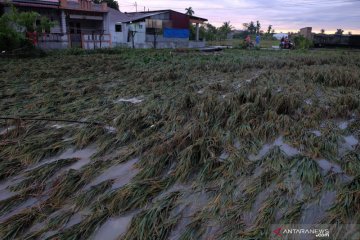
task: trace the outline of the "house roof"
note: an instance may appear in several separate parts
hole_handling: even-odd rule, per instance
[[[32,7],[51,8],[59,8],[60,4],[58,0],[12,0],[12,2],[10,2],[16,6]],[[0,4],[8,4],[8,1],[4,0],[0,0]]]
[[[109,18],[110,22],[128,22],[132,21],[131,17],[115,9],[109,8]]]
[[[126,12],[121,14],[124,14],[129,18],[125,21],[120,21],[123,22],[128,22],[142,20],[152,16],[169,12],[174,12],[186,15],[186,14],[171,10],[172,9],[169,9],[165,10],[150,11],[140,12]],[[194,16],[189,16],[190,20],[197,21],[201,21],[203,22],[208,21],[207,19]]]

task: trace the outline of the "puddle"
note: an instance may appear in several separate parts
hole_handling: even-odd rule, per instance
[[[349,135],[351,136],[345,136],[344,139],[346,144],[352,147],[353,146],[357,145],[359,142],[353,135]]]
[[[91,161],[90,157],[97,152],[97,150],[95,146],[90,146],[81,150],[76,150],[73,148],[71,148],[60,154],[54,157],[53,157],[46,159],[40,163],[27,169],[27,171],[32,170],[38,167],[63,159],[79,158],[79,160],[70,166],[65,168],[64,169],[63,171],[69,170],[71,169],[78,170],[84,166],[90,163]]]
[[[330,172],[339,173],[343,173],[343,172],[340,166],[336,164],[332,163],[325,159],[321,159],[316,161],[319,166],[322,170],[323,175],[325,175]]]
[[[219,158],[219,161],[222,162],[223,162],[229,158],[229,153],[225,151],[223,152],[222,153]]]
[[[237,150],[241,149],[241,144],[239,140],[238,139],[234,141],[234,146]]]
[[[140,160],[137,158],[131,160],[116,166],[113,166],[108,169],[99,176],[84,188],[84,190],[86,190],[90,189],[90,187],[97,185],[105,181],[112,179],[116,180],[115,181],[112,187],[112,190],[117,189],[125,185],[130,182],[133,177],[140,171],[134,167],[136,166],[133,166]]]
[[[15,192],[13,192],[7,189],[3,189],[1,190],[0,191],[0,201],[7,199],[16,195],[18,194]]]
[[[349,124],[350,124],[355,121],[355,119],[351,119],[351,120],[339,122],[337,126],[338,126],[339,129],[344,130],[348,128]]]
[[[342,156],[347,152],[349,151],[353,151],[355,147],[359,142],[353,135],[348,135],[350,136],[344,136],[343,139],[344,140],[341,144],[340,142],[339,151],[339,155]]]
[[[85,211],[81,211],[74,214],[66,224],[64,227],[64,229],[70,228],[71,227],[75,225],[80,223],[87,215],[91,214],[91,211],[89,210],[83,210]]]
[[[33,206],[36,204],[41,202],[41,199],[34,198],[30,198],[15,208],[11,211],[4,215],[0,217],[0,221],[3,221],[19,213],[24,210]]]
[[[144,99],[140,99],[135,97],[133,98],[128,99],[122,98],[121,98],[115,101],[115,103],[127,102],[130,103],[134,104],[138,104],[144,101],[142,100]]]
[[[320,137],[322,135],[320,131],[316,130],[314,130],[310,132],[313,133],[315,136]]]
[[[122,235],[126,233],[127,230],[130,225],[133,218],[136,214],[139,211],[136,211],[129,214],[119,217],[113,217],[107,220],[99,229],[94,235],[93,240],[114,240],[119,239]]]
[[[291,157],[296,155],[300,153],[299,152],[296,148],[294,148],[287,144],[283,142],[283,137],[280,137],[276,139],[274,143],[270,144],[265,144],[256,156],[253,154],[249,155],[249,160],[254,161],[260,160],[261,159],[267,154],[268,154],[271,149],[276,146],[280,147],[280,148],[287,156]]]
[[[15,129],[17,127],[15,126],[11,126],[4,128],[0,129],[0,135],[3,135]]]
[[[336,197],[336,191],[327,191],[323,193],[322,194],[319,202],[315,202],[308,204],[306,208],[302,211],[302,216],[299,223],[302,224],[312,224],[319,223],[326,215],[326,211],[332,206],[335,201]]]
[[[189,194],[184,194],[184,195],[180,201],[179,199],[180,205],[175,208],[171,214],[172,215],[176,215],[182,212],[182,216],[178,223],[174,228],[170,234],[169,238],[167,239],[171,240],[175,240],[179,239],[179,238],[186,227],[190,222],[191,224],[192,217],[194,214],[206,206],[209,200],[208,195],[204,192],[193,192]]]
[[[66,125],[56,124],[55,124],[51,126],[52,128],[59,129],[66,127]]]
[[[104,129],[108,131],[110,133],[116,133],[117,131],[118,130],[114,127],[110,126],[105,126]]]
[[[313,103],[314,102],[310,99],[306,99],[304,102],[308,105],[312,105]]]
[[[268,197],[273,190],[274,189],[274,185],[271,185],[271,186],[259,193],[256,198],[254,203],[253,203],[251,211],[245,212],[243,215],[243,220],[247,227],[251,227],[254,223],[258,214],[258,212],[261,207],[261,206],[263,203]]]

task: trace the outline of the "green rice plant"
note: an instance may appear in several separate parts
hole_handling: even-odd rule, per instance
[[[307,157],[301,156],[294,160],[296,163],[296,170],[297,174],[302,182],[308,184],[312,187],[316,186],[316,185],[321,183],[321,176],[319,167],[317,163],[312,159]]]
[[[1,239],[13,239],[18,237],[27,229],[28,229],[39,216],[41,214],[41,210],[37,207],[33,207],[25,210],[5,220],[2,224],[0,228],[0,235]]]
[[[95,230],[101,226],[109,217],[110,216],[108,211],[104,210],[99,210],[94,212],[93,212],[89,215],[81,222],[67,229],[62,230],[61,232],[51,237],[53,239],[59,239],[64,240],[73,239],[71,240],[80,239],[87,239],[93,234],[94,230]]]
[[[301,216],[302,212],[302,207],[304,206],[304,202],[302,201],[298,201],[300,202],[295,202],[293,205],[289,206],[285,212],[285,213],[280,222],[280,223],[287,224],[294,224],[298,222]]]
[[[88,206],[94,201],[96,201],[97,197],[107,191],[112,185],[114,181],[114,180],[111,179],[103,182],[97,185],[93,186],[88,190],[79,194],[76,196],[74,201],[77,207],[81,209],[82,209]]]
[[[332,223],[336,222],[344,224],[348,223],[350,219],[354,216],[354,213],[360,212],[360,176],[358,175],[350,182],[343,186],[339,193],[337,194],[336,201],[332,208],[330,210],[330,222]]]
[[[270,152],[262,159],[261,159],[259,163],[261,167],[268,169],[269,169],[274,172],[279,174],[283,172],[284,170],[288,169],[291,164],[291,160],[286,157],[285,155],[282,151],[280,147],[277,146],[270,150]]]
[[[137,209],[144,206],[148,201],[162,191],[168,188],[173,183],[173,179],[169,178],[163,179],[153,178],[155,179],[147,179],[130,183],[122,188],[114,191],[106,195],[100,199],[96,202],[94,207],[97,209],[106,206],[109,210],[112,215],[118,215],[127,211]]]
[[[2,215],[8,212],[18,206],[29,198],[36,195],[40,192],[42,192],[44,187],[42,185],[39,189],[39,186],[37,186],[33,188],[28,188],[20,192],[20,193],[8,198],[1,201],[0,202],[0,215]]]
[[[295,112],[300,106],[299,96],[293,95],[289,96],[289,95],[280,94],[272,97],[271,101],[271,105],[274,110],[275,110],[277,114],[282,115],[291,115],[295,113]]]
[[[180,196],[180,192],[172,192],[156,202],[155,202],[151,208],[143,211],[135,216],[132,221],[128,231],[122,238],[127,240],[136,239],[142,240],[143,239],[167,239],[172,229],[176,224],[180,216],[170,217],[171,210],[172,212],[176,206],[175,204],[177,200]]]
[[[353,151],[348,153],[344,156],[342,158],[340,161],[342,169],[348,174],[354,176],[358,175],[360,172],[360,154],[357,152]]]
[[[21,189],[25,189],[32,186],[35,186],[43,184],[52,177],[58,171],[62,168],[67,166],[79,160],[80,159],[74,158],[70,159],[62,159],[43,165],[40,166],[25,173],[25,179],[18,184],[10,188],[12,189],[10,190],[17,191]]]
[[[201,216],[201,214],[197,213],[195,213],[193,218],[190,224],[188,224],[184,230],[179,238],[179,240],[193,240],[200,239],[201,237],[205,232],[205,230],[204,225],[205,221]]]
[[[23,166],[20,160],[19,159],[15,159],[7,158],[9,159],[1,158],[0,161],[0,180],[2,180],[10,176],[12,176],[19,172],[23,169]]]

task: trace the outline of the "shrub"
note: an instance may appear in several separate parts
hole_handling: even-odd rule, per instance
[[[308,39],[303,36],[296,36],[294,39],[295,44],[296,48],[301,49],[308,49],[312,47],[313,46],[313,42],[312,41]]]

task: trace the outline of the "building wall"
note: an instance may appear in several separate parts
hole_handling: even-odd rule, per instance
[[[172,22],[172,26],[173,28],[182,29],[189,29],[190,22],[189,17],[189,16],[175,12],[171,12],[170,15],[170,19]]]

